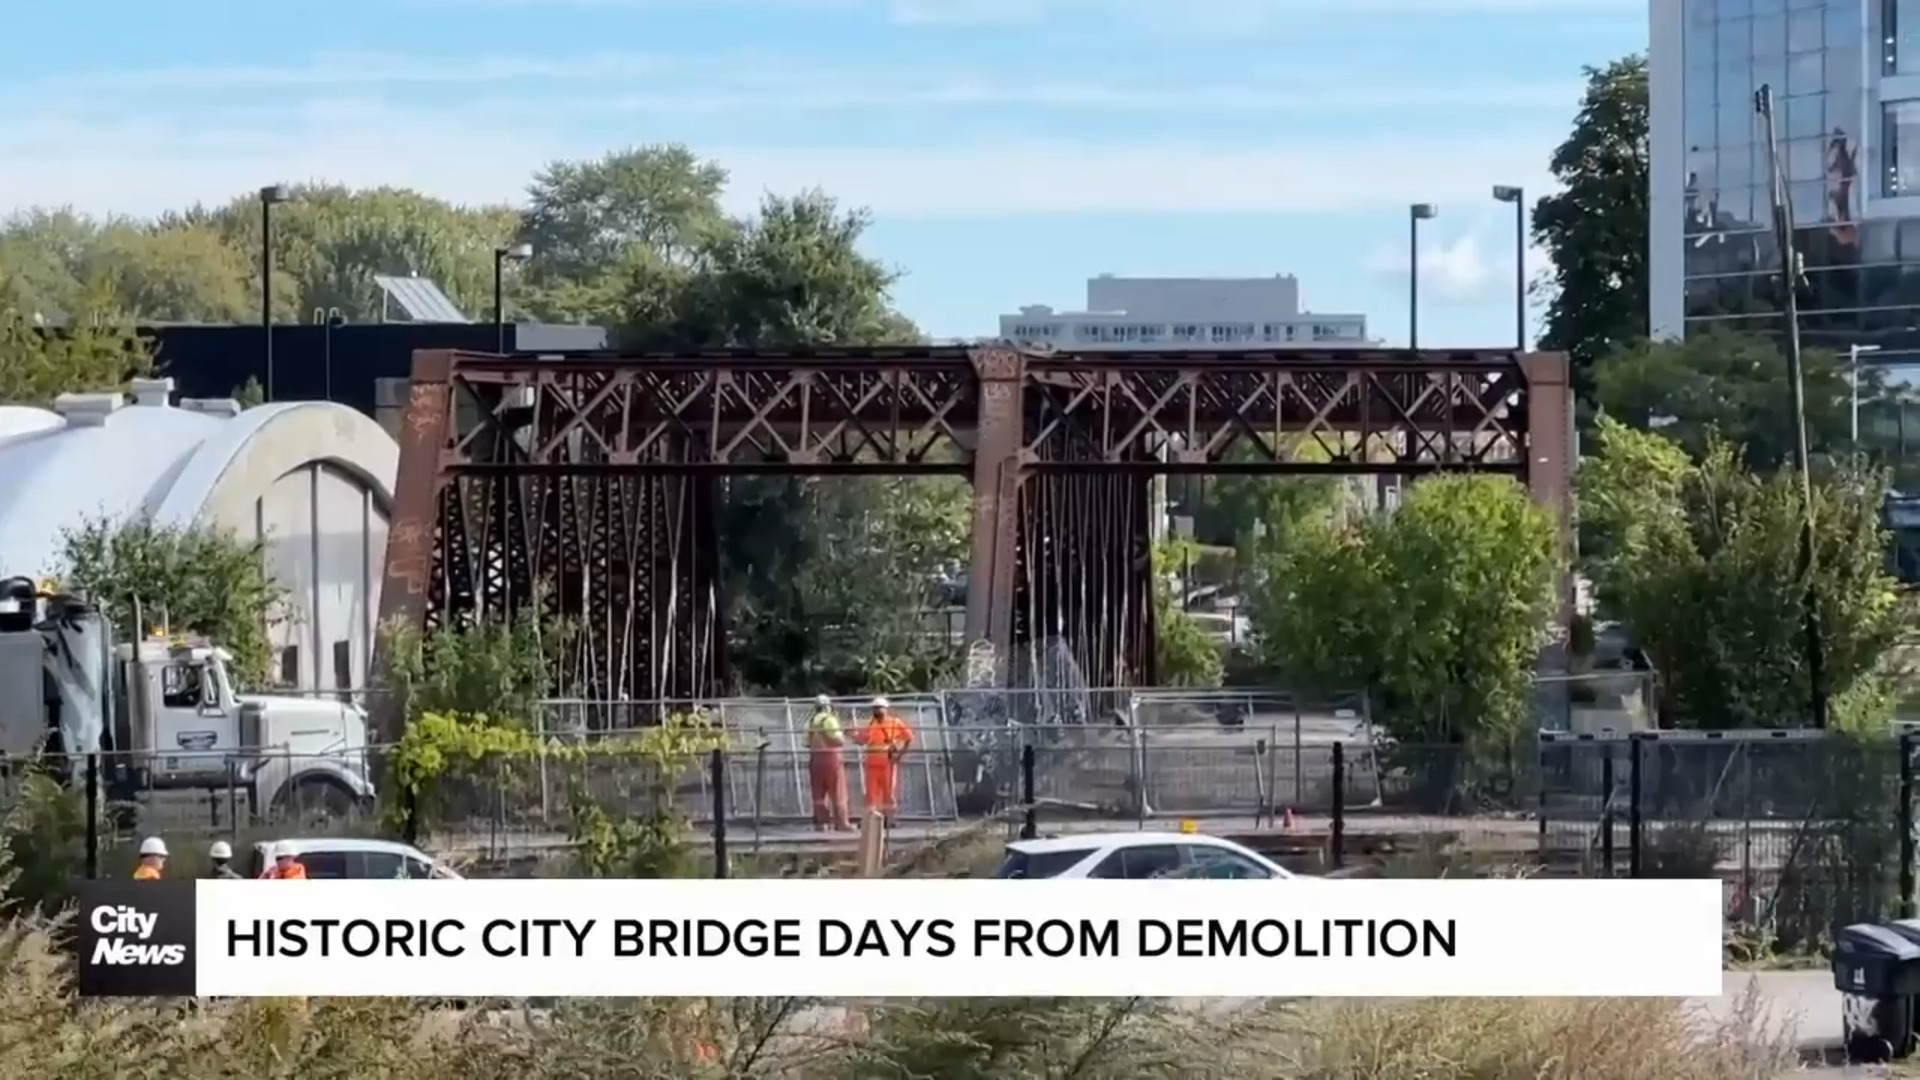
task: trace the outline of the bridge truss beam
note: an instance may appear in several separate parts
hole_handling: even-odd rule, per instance
[[[580,629],[568,673],[592,694],[639,699],[709,697],[726,684],[725,628],[712,508],[725,477],[757,474],[969,476],[975,489],[967,636],[1012,659],[1027,644],[1061,638],[1095,686],[1150,682],[1153,674],[1149,485],[1152,474],[1409,475],[1468,469],[1517,475],[1559,516],[1565,536],[1572,414],[1564,358],[1556,354],[1379,350],[1056,354],[1009,348],[920,346],[837,350],[499,356],[434,350],[415,354],[382,605],[383,616],[430,627],[527,612],[571,618]]]

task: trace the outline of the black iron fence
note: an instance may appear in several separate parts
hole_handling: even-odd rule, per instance
[[[1645,733],[1623,736],[1548,734],[1525,746],[1502,750],[1394,743],[1371,733],[1304,745],[1288,730],[1210,725],[956,728],[923,727],[891,779],[895,821],[906,842],[999,815],[1055,831],[1169,828],[1178,822],[1285,851],[1314,869],[1391,863],[1409,850],[1527,864],[1534,872],[1569,876],[1718,877],[1727,883],[1729,916],[1787,938],[1816,937],[1833,925],[1912,910],[1915,893],[1914,770],[1920,735],[1861,738],[1805,732]],[[808,750],[738,737],[714,756],[673,766],[619,754],[532,754],[481,760],[443,778],[427,801],[397,806],[390,792],[354,801],[326,782],[283,784],[268,796],[257,781],[271,769],[200,770],[202,780],[111,789],[98,779],[135,772],[114,759],[79,758],[74,770],[97,778],[85,820],[88,872],[119,873],[125,845],[150,834],[190,848],[225,839],[236,846],[282,836],[396,833],[426,846],[485,858],[566,846],[582,811],[629,819],[669,809],[703,830],[755,847],[813,841],[814,787]],[[872,801],[867,757],[851,747],[842,760],[849,815],[855,822]],[[359,774],[377,780],[381,774],[378,748],[365,751]],[[302,758],[279,771],[289,777],[317,762]]]

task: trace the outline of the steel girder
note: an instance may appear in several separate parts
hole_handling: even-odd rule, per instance
[[[1147,683],[1154,673],[1147,479],[1154,473],[1414,474],[1461,468],[1516,473],[1564,515],[1572,419],[1563,357],[1549,354],[1364,350],[1067,354],[984,347],[913,346],[857,349],[538,356],[424,352],[415,356],[382,603],[383,616],[429,626],[528,610],[572,617],[581,630],[567,671],[582,696],[685,699],[719,693],[727,675],[713,516],[715,478],[746,474],[955,474],[972,476],[975,492],[968,639],[985,639],[1011,661],[1027,643],[1064,638],[1091,684]]]

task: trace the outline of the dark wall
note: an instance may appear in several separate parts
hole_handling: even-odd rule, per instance
[[[492,323],[466,324],[384,323],[339,326],[283,325],[273,327],[273,400],[332,400],[374,415],[376,380],[409,377],[415,349],[453,349],[492,352],[497,344]],[[155,340],[160,374],[173,378],[181,397],[216,398],[233,395],[250,377],[267,386],[261,326],[212,325],[173,325],[142,328],[141,332]],[[559,351],[604,348],[605,332],[592,327],[508,325],[507,348],[511,351]]]

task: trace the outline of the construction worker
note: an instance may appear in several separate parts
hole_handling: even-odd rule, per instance
[[[807,738],[814,827],[816,831],[848,831],[852,828],[849,815],[848,792],[842,754],[845,736],[829,697],[823,693],[816,698],[816,709],[808,724]]]
[[[239,880],[241,876],[231,867],[232,851],[230,845],[225,841],[215,841],[209,849],[210,872],[209,877],[219,879]]]
[[[897,808],[898,765],[912,744],[913,736],[906,723],[890,711],[890,704],[884,696],[873,700],[871,714],[867,724],[855,737],[864,750],[864,772],[866,803],[869,808],[880,810],[890,825]]]
[[[165,841],[158,837],[149,837],[142,841],[139,850],[139,862],[132,875],[134,880],[161,880],[169,853]]]
[[[282,841],[275,844],[272,850],[273,863],[262,875],[262,879],[306,879],[307,875],[305,867],[298,859],[294,845],[286,841]]]

